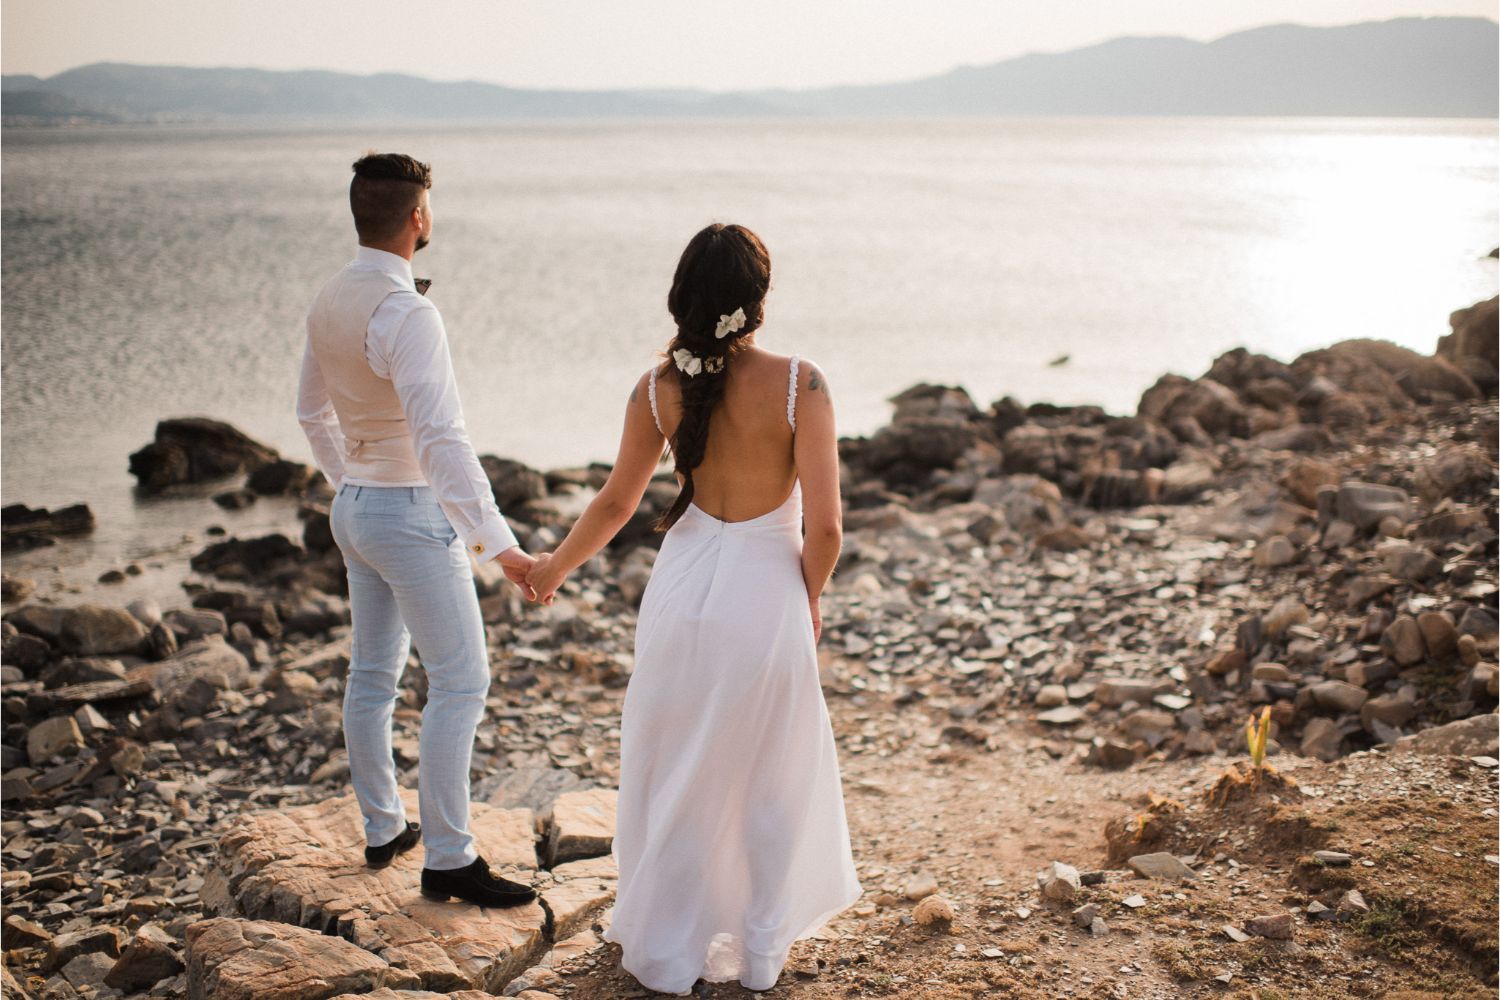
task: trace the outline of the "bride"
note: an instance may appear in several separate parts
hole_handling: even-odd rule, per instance
[[[651,990],[688,992],[699,978],[716,982],[738,979],[749,990],[768,990],[778,979],[793,941],[810,934],[861,895],[851,855],[834,740],[819,681],[815,646],[822,630],[818,599],[837,561],[842,537],[834,413],[826,380],[816,365],[766,351],[755,343],[770,282],[770,256],[758,236],[742,226],[714,224],[694,235],[681,256],[667,301],[678,330],[661,365],[641,376],[629,397],[619,455],[608,481],[554,553],[540,557],[527,581],[549,603],[568,573],[599,551],[633,514],[668,442],[681,491],[658,525],[666,533],[640,608],[633,672],[623,706],[620,784],[614,854],[620,868],[617,898],[605,939],[622,945],[622,966]]]

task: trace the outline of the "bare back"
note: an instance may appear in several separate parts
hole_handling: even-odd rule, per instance
[[[795,398],[797,377],[792,358],[753,347],[736,356],[727,373],[723,397],[713,412],[703,461],[694,471],[694,505],[713,517],[730,522],[748,520],[770,512],[787,500],[798,478],[794,447]],[[682,377],[670,363],[658,369],[654,382],[654,411],[662,434],[670,441],[680,420],[682,395],[679,381]]]

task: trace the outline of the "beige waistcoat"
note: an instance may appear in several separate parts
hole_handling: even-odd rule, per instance
[[[411,287],[395,275],[368,268],[347,267],[326,284],[313,303],[308,322],[309,340],[345,438],[347,456],[344,476],[376,482],[405,483],[425,480],[417,459],[406,417],[392,381],[377,376],[364,356],[369,321],[382,301],[391,293]]]

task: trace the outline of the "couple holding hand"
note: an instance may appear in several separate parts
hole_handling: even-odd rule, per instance
[[[381,867],[423,842],[422,895],[497,907],[529,903],[535,891],[495,875],[475,849],[469,827],[469,760],[491,678],[470,560],[494,559],[530,599],[550,602],[569,573],[600,550],[633,515],[668,446],[681,490],[657,526],[665,535],[639,610],[634,665],[623,706],[617,828],[618,892],[605,939],[622,945],[622,966],[651,990],[682,994],[701,978],[765,990],[775,984],[794,940],[812,933],[861,894],[851,855],[834,740],[818,677],[819,600],[842,544],[837,449],[831,397],[820,369],[757,345],[770,279],[769,253],[754,233],[740,226],[710,225],[691,238],[678,264],[666,303],[677,328],[661,362],[639,377],[628,397],[619,452],[608,480],[554,552],[534,557],[523,552],[499,510],[467,436],[441,318],[412,277],[410,259],[432,236],[429,166],[401,154],[369,154],[355,163],[350,199],[360,246],[356,258],[324,286],[310,309],[297,412],[319,466],[336,492],[330,523],[348,571],[353,636],[343,718],[352,781],[364,820],[367,865]],[[420,824],[408,822],[397,789],[390,730],[398,682],[413,642],[429,678],[420,738]]]

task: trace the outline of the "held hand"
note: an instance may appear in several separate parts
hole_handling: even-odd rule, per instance
[[[526,553],[518,546],[513,546],[500,554],[497,559],[506,578],[518,586],[529,601],[537,601],[537,594],[527,583],[527,574],[538,560]]]
[[[537,559],[527,576],[527,584],[532,589],[535,599],[546,605],[551,605],[555,599],[556,591],[561,585],[566,574],[557,571],[552,553],[543,553]]]
[[[822,623],[819,598],[815,597],[809,599],[809,605],[814,636],[815,646],[820,640],[822,629]]]

